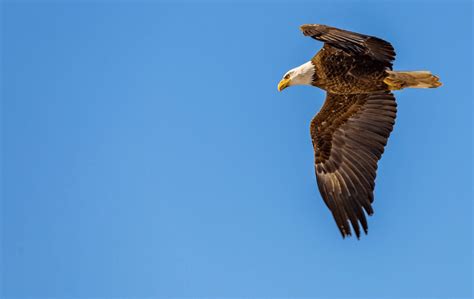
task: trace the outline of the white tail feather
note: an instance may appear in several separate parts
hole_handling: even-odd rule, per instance
[[[388,75],[384,80],[391,90],[397,90],[405,88],[435,88],[440,86],[443,84],[439,80],[439,78],[428,71],[387,71]]]

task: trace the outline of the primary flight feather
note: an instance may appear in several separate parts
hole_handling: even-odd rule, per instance
[[[372,205],[377,165],[395,123],[397,104],[391,91],[406,88],[432,88],[441,86],[438,78],[427,71],[410,71],[406,72],[392,71],[392,63],[395,57],[395,52],[391,44],[381,39],[324,25],[308,24],[300,27],[305,36],[309,36],[324,43],[323,48],[308,62],[287,72],[277,86],[279,91],[294,85],[309,85],[321,88],[327,92],[326,99],[321,109],[311,122],[310,130],[315,156],[314,164],[318,188],[324,201],[330,210],[343,237],[351,235],[351,227],[359,239],[362,228],[366,234],[368,229],[366,215],[373,215]]]

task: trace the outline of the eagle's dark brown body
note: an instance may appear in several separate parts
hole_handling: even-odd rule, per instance
[[[387,65],[379,61],[373,59],[365,55],[353,56],[344,51],[325,44],[325,46],[313,57],[312,62],[315,66],[316,72],[314,78],[313,85],[335,94],[343,94],[366,93],[376,91],[388,90],[389,88],[383,81],[387,76]]]

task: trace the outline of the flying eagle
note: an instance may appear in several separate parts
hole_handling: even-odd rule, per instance
[[[406,88],[433,88],[441,86],[438,78],[427,71],[392,71],[392,64],[396,53],[390,43],[379,38],[317,24],[308,24],[300,27],[304,35],[323,42],[324,46],[310,61],[287,72],[277,86],[279,91],[294,85],[309,85],[321,88],[327,92],[326,99],[320,111],[311,121],[310,130],[315,156],[314,164],[318,188],[326,205],[330,209],[343,238],[351,234],[351,225],[358,239],[361,232],[359,223],[367,235],[368,227],[365,214],[372,215],[374,211],[372,207],[377,165],[395,123],[397,108],[395,98],[391,91]]]

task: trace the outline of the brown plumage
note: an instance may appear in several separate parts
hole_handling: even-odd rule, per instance
[[[308,71],[306,64],[287,73],[279,85],[279,91],[291,85],[306,84],[305,77],[309,72],[313,72],[310,84],[328,91],[326,101],[319,112],[311,122],[310,131],[315,154],[315,169],[318,187],[325,202],[332,214],[343,237],[351,235],[351,227],[359,239],[361,231],[360,226],[366,234],[368,230],[366,215],[373,215],[372,201],[378,161],[381,157],[395,122],[397,107],[395,99],[391,91],[408,87],[437,87],[441,85],[437,77],[428,72],[400,72],[392,71],[392,63],[395,57],[395,52],[391,44],[379,38],[321,25],[301,25],[304,35],[324,42],[324,46],[311,60],[312,69]]]

